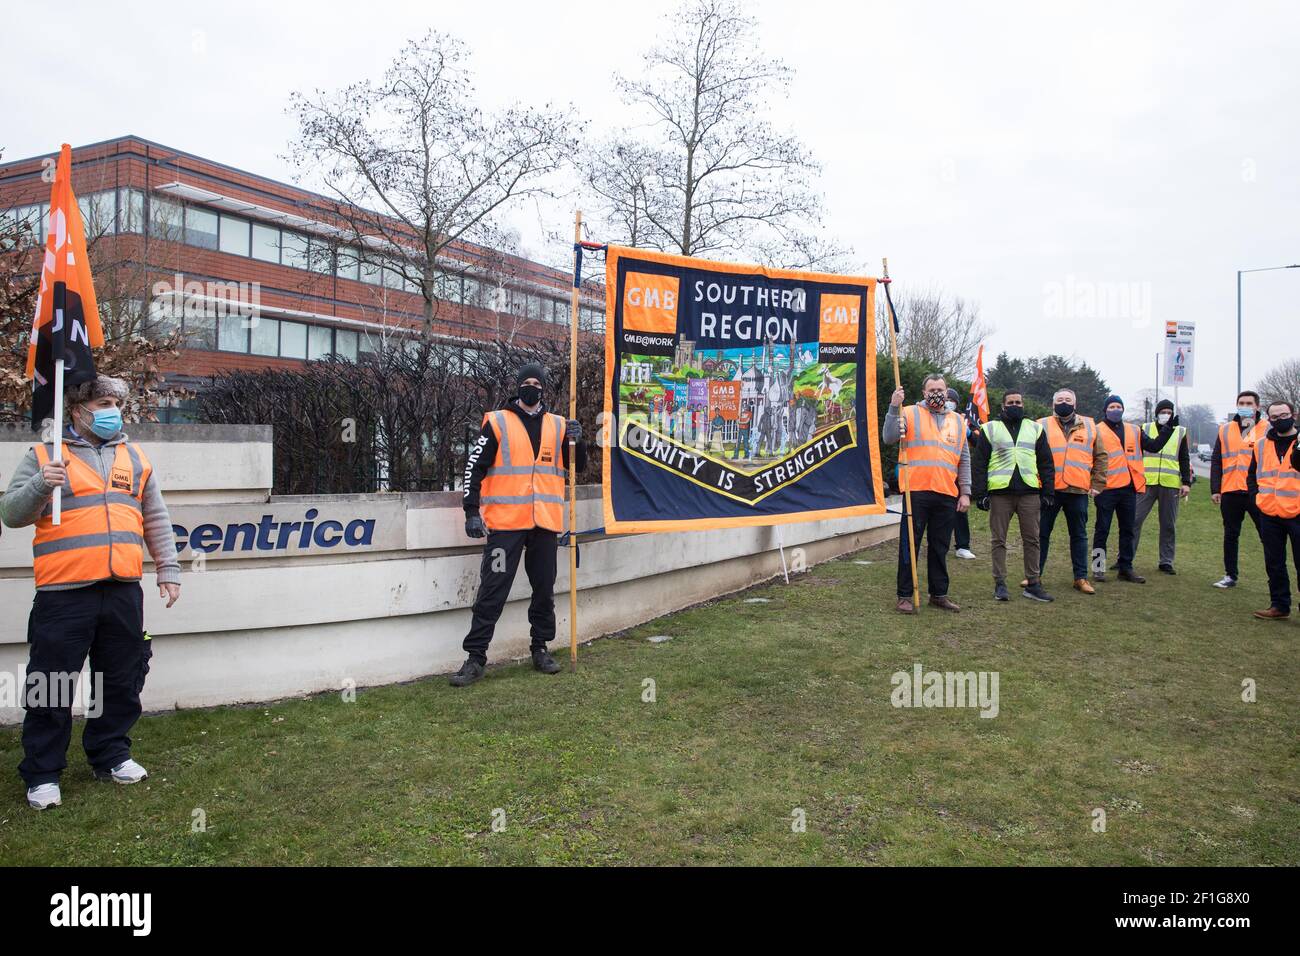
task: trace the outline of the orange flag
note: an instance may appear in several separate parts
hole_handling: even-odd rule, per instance
[[[982,343],[977,353],[976,368],[976,375],[971,388],[971,396],[981,423],[987,422],[989,417],[989,409],[986,383],[982,360],[983,348]]]
[[[63,143],[56,168],[46,229],[47,234],[37,304],[28,352],[26,374],[34,380],[32,420],[35,429],[53,410],[55,367],[58,360],[64,360],[64,388],[94,378],[95,372],[91,347],[103,347],[103,336],[87,251],[83,220],[71,185],[71,148]]]

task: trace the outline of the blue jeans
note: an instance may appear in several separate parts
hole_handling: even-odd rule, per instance
[[[1070,553],[1074,579],[1086,578],[1088,573],[1088,550],[1087,523],[1089,507],[1089,495],[1056,491],[1053,506],[1042,505],[1040,522],[1040,569],[1045,570],[1051,534],[1058,513],[1064,510],[1070,539]]]

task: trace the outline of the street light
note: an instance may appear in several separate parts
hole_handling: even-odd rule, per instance
[[[1300,264],[1241,270],[1237,270],[1237,389],[1239,393],[1242,389],[1241,371],[1242,367],[1242,275],[1246,273],[1300,268]]]

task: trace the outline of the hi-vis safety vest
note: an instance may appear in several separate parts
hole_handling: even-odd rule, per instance
[[[1123,444],[1110,426],[1101,426],[1100,431],[1108,457],[1106,489],[1125,488],[1131,483],[1137,493],[1144,493],[1146,486],[1144,461],[1140,445],[1140,432],[1137,426],[1131,423],[1120,423],[1124,434]]]
[[[933,413],[917,405],[912,405],[901,410],[901,415],[906,417],[906,434],[903,440],[907,459],[904,467],[900,467],[900,478],[910,491],[932,491],[955,497],[959,494],[957,482],[961,455],[966,443],[966,428],[962,417],[954,412],[945,412],[941,426],[936,426]]]
[[[1260,437],[1255,447],[1258,488],[1256,503],[1262,513],[1275,517],[1288,519],[1300,517],[1300,472],[1291,467],[1290,454],[1293,444],[1289,445],[1283,455],[1279,459],[1275,441]]]
[[[1222,493],[1248,491],[1248,475],[1256,444],[1264,438],[1268,428],[1268,419],[1263,419],[1244,433],[1236,421],[1229,421],[1220,426],[1218,435],[1221,459],[1222,474],[1220,489]]]
[[[558,532],[563,530],[563,511],[566,473],[562,465],[561,450],[566,421],[559,415],[545,413],[538,452],[535,457],[527,431],[517,415],[502,409],[486,413],[483,423],[490,424],[497,441],[497,452],[493,465],[488,469],[482,482],[480,503],[483,521],[489,530],[525,530],[537,527]]]
[[[1148,485],[1176,488],[1181,486],[1181,477],[1178,457],[1180,444],[1187,429],[1181,425],[1175,427],[1171,436],[1158,453],[1144,453],[1144,468],[1146,480]],[[1149,437],[1156,437],[1160,427],[1155,423],[1147,423],[1143,429]]]
[[[1014,471],[1018,469],[1025,484],[1033,488],[1040,488],[1035,447],[1043,428],[1036,422],[1024,419],[1014,440],[1005,423],[999,419],[992,419],[981,426],[992,448],[989,461],[987,486],[990,491],[1008,488]]]
[[[1097,425],[1091,418],[1079,415],[1077,419],[1083,426],[1073,430],[1068,439],[1055,415],[1038,419],[1038,424],[1046,429],[1049,445],[1053,456],[1055,469],[1054,488],[1059,491],[1069,487],[1086,490],[1090,487]]]
[[[92,467],[73,454],[65,455],[67,475],[61,499],[61,522],[57,526],[52,523],[52,506],[48,503],[36,523],[33,547],[35,584],[39,587],[58,584],[87,584],[110,579],[139,580],[143,573],[143,494],[152,470],[148,460],[138,445],[124,442],[115,446],[115,453],[107,481]],[[33,448],[39,468],[51,461],[51,449],[40,443]]]

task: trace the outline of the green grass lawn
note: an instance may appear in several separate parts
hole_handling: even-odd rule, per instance
[[[10,779],[0,805],[0,862],[39,864],[723,863],[742,864],[1300,864],[1300,665],[1296,653],[1300,622],[1256,623],[1249,612],[1268,604],[1258,541],[1248,529],[1243,546],[1243,587],[1223,593],[1208,586],[1221,575],[1219,517],[1202,481],[1179,521],[1178,577],[1156,574],[1154,515],[1138,556],[1148,585],[1103,584],[1094,598],[1070,591],[1063,520],[1055,537],[1046,583],[1059,597],[1054,605],[992,601],[985,515],[974,511],[976,561],[952,561],[958,616],[930,609],[909,619],[893,613],[895,542],[820,566],[790,582],[766,585],[600,640],[584,651],[579,674],[546,677],[518,664],[493,668],[482,684],[456,691],[442,678],[359,692],[353,704],[334,694],[261,706],[148,715],[136,727],[134,754],[153,774],[143,786],[123,787],[92,782],[74,733],[62,807],[42,814],[27,809],[14,768],[21,757],[17,727],[0,730],[0,761]],[[892,708],[890,675],[920,662],[926,669],[1000,672],[1000,714],[985,720],[974,710]],[[1242,702],[1245,678],[1256,681],[1258,702]],[[655,681],[656,703],[642,702],[645,680]],[[1105,833],[1091,829],[1097,807],[1106,812]],[[796,809],[806,816],[806,832],[791,831]],[[193,832],[200,811],[207,830]]]

